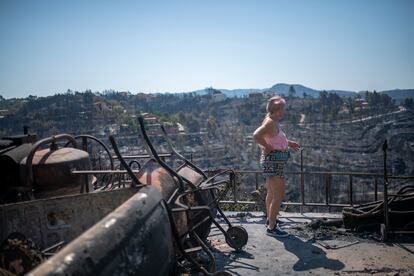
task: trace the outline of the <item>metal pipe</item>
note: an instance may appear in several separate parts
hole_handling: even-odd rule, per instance
[[[388,145],[387,140],[385,140],[382,148],[383,150],[383,155],[384,175],[384,214],[385,232],[385,236],[386,236],[389,229],[389,225],[388,208],[388,189],[387,166],[387,153]]]
[[[345,175],[345,176],[349,175],[358,176],[372,176],[383,177],[383,174],[381,173],[358,172],[350,172],[344,171],[346,172],[332,171],[304,171],[303,174],[306,175],[322,175],[326,174],[337,175]],[[236,173],[261,173],[261,171],[257,170],[235,170]],[[401,177],[397,176],[390,176],[387,178],[400,179],[414,179],[414,176]],[[302,171],[286,171],[285,174],[300,175]],[[215,170],[210,170],[213,171],[217,171]]]
[[[259,173],[255,173],[255,186],[257,191],[259,188],[259,183],[258,185],[259,179],[258,180],[259,176]]]
[[[330,185],[330,174],[325,174],[325,205],[329,206],[329,201]]]
[[[234,178],[232,179],[233,181],[232,180],[233,186],[232,184],[233,188],[233,199],[236,203],[237,201],[237,191],[236,186],[237,180],[236,182],[237,176],[236,172],[234,175],[230,175],[230,177]]]
[[[387,176],[387,179],[391,179],[406,180],[414,180],[414,176]]]
[[[353,206],[353,176],[351,175],[349,175],[349,201],[351,206]]]
[[[304,181],[304,177],[303,160],[303,149],[301,149],[300,155],[301,159],[301,163],[300,168],[301,168],[300,181],[301,179],[300,186],[301,200],[302,204],[305,204],[305,194]]]
[[[118,147],[115,140],[114,136],[110,135],[109,138],[111,144],[122,165],[128,171],[128,175],[131,177],[133,185],[135,186],[139,186],[142,185],[142,184],[137,177],[132,171],[131,169],[123,158],[119,151]]]
[[[150,158],[151,156],[147,154],[142,154],[138,155],[123,155],[122,157],[125,159],[143,159]],[[157,155],[160,157],[170,157],[173,155],[170,153],[161,153]],[[113,159],[117,159],[119,158],[115,155],[116,156],[112,156]]]
[[[71,174],[79,175],[86,174],[128,174],[128,171],[124,170],[73,170],[72,169]],[[138,170],[132,170],[132,172],[137,173],[140,171]]]
[[[301,202],[282,202],[283,205],[290,206],[309,206],[328,207],[351,207],[351,205],[347,204],[339,204],[329,203],[328,205],[325,203],[307,203],[303,205]],[[221,203],[228,204],[240,204],[255,205],[258,203],[255,201],[239,201],[227,200],[223,200],[219,202]]]
[[[408,230],[390,230],[392,231],[388,231],[388,233],[399,234],[413,234],[414,232],[414,231],[410,230],[412,231]]]
[[[401,194],[387,193],[387,196],[392,197],[402,197],[400,198],[409,197],[414,197],[413,194]]]

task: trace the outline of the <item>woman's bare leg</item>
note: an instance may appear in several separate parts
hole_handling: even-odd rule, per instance
[[[285,186],[284,179],[279,177],[271,177],[267,178],[271,181],[268,182],[270,189],[273,193],[273,197],[271,202],[270,205],[268,217],[269,217],[269,223],[268,228],[271,229],[273,228],[276,222],[276,219],[279,213],[280,207],[285,195]]]
[[[268,183],[271,181],[270,178],[266,178],[266,188],[267,192],[266,197],[266,216],[268,220],[269,218],[270,210],[270,206],[273,199],[274,191],[272,191],[272,188],[270,184]]]

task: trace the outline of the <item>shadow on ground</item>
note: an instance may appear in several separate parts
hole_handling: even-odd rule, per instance
[[[245,251],[240,251],[238,252],[234,251],[227,253],[216,251],[215,254],[216,260],[220,260],[219,261],[218,267],[224,267],[226,271],[231,273],[234,275],[243,275],[237,271],[242,271],[246,272],[250,271],[250,273],[259,273],[259,267],[249,264],[243,260],[250,259],[254,259],[253,255]]]
[[[294,236],[290,236],[287,238],[277,238],[283,243],[286,250],[296,255],[299,260],[293,265],[293,270],[298,271],[302,271],[314,269],[319,268],[323,268],[337,271],[342,269],[346,266],[340,261],[335,259],[331,259],[327,258],[326,253],[320,248],[312,244],[312,241],[304,241]]]

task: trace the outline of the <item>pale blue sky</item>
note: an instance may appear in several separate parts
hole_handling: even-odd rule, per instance
[[[368,90],[384,90],[396,88],[414,88],[414,1],[407,0],[373,1],[316,1],[246,1],[123,1],[4,0],[0,0],[0,95],[6,98],[26,96],[30,94],[41,96],[64,92],[68,89],[100,91],[107,89],[136,92],[167,92],[192,91],[210,86],[227,89],[242,88],[266,88],[280,82],[300,84],[317,89]]]

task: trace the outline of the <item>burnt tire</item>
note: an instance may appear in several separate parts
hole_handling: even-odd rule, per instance
[[[231,247],[237,250],[237,251],[241,250],[241,248],[247,244],[248,238],[248,234],[246,230],[242,227],[240,226],[231,226],[227,231],[226,230],[227,234],[230,238],[226,237],[226,243]]]

